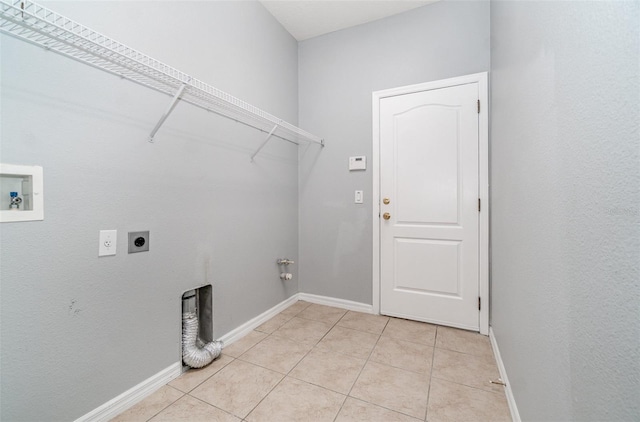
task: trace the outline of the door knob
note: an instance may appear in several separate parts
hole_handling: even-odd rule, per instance
[[[390,203],[390,199],[388,198],[384,198],[383,200],[383,204],[387,205],[388,204]]]
[[[388,212],[387,212],[383,214],[383,218],[386,220],[389,220],[391,216]]]

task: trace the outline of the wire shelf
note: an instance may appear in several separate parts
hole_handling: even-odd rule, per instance
[[[234,120],[269,134],[267,140],[272,136],[295,143],[308,142],[324,145],[324,141],[320,138],[185,73],[80,24],[34,2],[26,0],[0,0],[0,32],[52,51],[168,95],[174,96],[174,102],[180,100],[214,113]],[[172,106],[161,120],[160,125],[171,111]]]

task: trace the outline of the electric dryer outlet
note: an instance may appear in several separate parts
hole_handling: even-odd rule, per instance
[[[140,231],[136,232],[128,232],[128,254],[140,252],[149,251],[149,246],[150,240],[149,235],[149,231]]]

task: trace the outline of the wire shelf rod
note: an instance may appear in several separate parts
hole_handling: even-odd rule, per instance
[[[273,134],[276,130],[279,127],[276,124],[268,134],[266,138],[263,142],[250,158],[250,161],[253,162],[255,157],[262,149],[268,142],[271,138]]]
[[[302,141],[324,145],[324,140],[208,84],[157,60],[31,1],[27,0],[0,0],[0,32],[30,43],[152,89],[173,97],[178,90],[183,89],[180,100],[267,133],[272,126],[277,129],[271,136],[297,144]]]
[[[157,132],[162,125],[171,113],[177,104],[186,86],[187,85],[182,85],[176,93],[173,98],[167,109],[158,122],[154,128],[153,128],[149,137],[149,142],[154,142],[154,137]]]

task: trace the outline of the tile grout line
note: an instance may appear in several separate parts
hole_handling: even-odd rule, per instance
[[[435,356],[435,350],[438,349],[440,350],[459,354],[476,358],[483,360],[488,363],[496,364],[495,357],[491,358],[481,354],[467,352],[445,347],[436,347],[434,343],[434,358]],[[445,381],[454,384],[470,388],[481,391],[500,395],[504,391],[503,387],[502,392],[498,392],[494,390],[487,389],[458,382],[436,376],[435,379]],[[437,334],[440,328],[449,328],[451,327],[438,326]],[[432,371],[432,379],[434,378]]]
[[[377,345],[377,341],[367,359],[356,380],[352,386],[346,398],[351,398],[377,407],[412,418],[418,420],[420,420],[414,416],[403,412],[396,409],[392,409],[381,404],[377,403],[372,403],[364,399],[351,396],[351,392],[361,375],[361,374],[373,353],[373,351]],[[382,363],[371,361],[373,363],[386,366],[408,372],[421,375],[419,373],[402,368],[398,368]],[[388,317],[388,320],[379,336],[378,341],[382,338],[384,331],[392,317]],[[394,339],[392,336],[388,338]],[[421,343],[414,343],[417,344],[423,344]]]
[[[325,336],[316,343],[295,366],[291,369],[287,375],[294,379],[331,391],[348,397],[348,392],[347,394],[337,391],[331,389],[327,387],[322,386],[309,381],[303,380],[289,374],[300,365],[305,358],[314,350],[323,350],[317,348],[324,337],[326,337],[326,333]],[[367,359],[359,358],[344,353],[328,350],[326,350],[327,352],[349,358],[364,360],[366,365]],[[337,325],[341,318],[335,324],[327,333],[328,334],[332,329],[336,327],[345,328]]]
[[[351,386],[349,390],[345,396],[345,400],[344,400],[334,418],[334,422],[342,410],[348,398],[351,397],[350,395],[353,388],[357,382],[364,368],[368,362],[371,355],[373,351],[377,345],[382,333],[386,327],[388,323],[389,319],[388,319],[381,331],[376,342],[370,352],[368,356],[358,374],[358,375]],[[344,314],[346,316],[348,312]],[[341,328],[346,328],[345,326]]]
[[[316,349],[321,341],[327,336],[329,332],[335,328],[340,321],[347,315],[348,311],[347,310],[331,327],[322,337],[318,342],[316,342],[306,355],[292,368],[286,376],[288,376],[312,351]],[[341,393],[335,392],[339,394],[344,395],[344,399],[333,420],[337,418],[345,403],[348,396]],[[310,384],[329,391],[333,391],[331,389],[311,383],[306,381],[300,380],[297,378],[292,376],[291,378],[295,379],[302,382],[306,382]]]
[[[190,390],[190,392],[196,389],[200,385],[207,381],[225,367],[231,363],[236,360],[246,363],[254,365],[264,369],[269,370],[281,374],[277,371],[273,371],[272,369],[266,368],[256,364],[242,360],[240,357],[271,336],[274,333],[265,333],[254,329],[253,331],[256,331],[260,333],[266,334],[265,337],[253,345],[243,352],[237,357],[233,357],[229,355],[225,355],[232,358],[232,360],[224,366],[224,367],[217,371],[197,386]],[[287,375],[285,374],[279,382],[249,411],[244,417],[240,417],[241,421],[245,421],[249,414],[254,411],[257,406],[285,379]],[[297,313],[291,316],[287,321],[292,319],[306,308],[304,308]],[[222,409],[220,409],[235,417],[236,415]],[[189,393],[185,393],[192,397],[202,401],[196,397],[193,396]],[[203,402],[213,406],[213,405],[207,402],[203,401]],[[274,332],[278,330],[276,329]]]
[[[266,340],[277,332],[279,328],[280,328],[290,321],[307,308],[304,308],[297,313],[293,315],[284,323],[279,327],[269,334],[255,329],[251,331],[256,331],[260,333],[265,334],[265,337],[260,340],[241,353],[240,355],[235,358],[244,362],[255,364],[239,358],[254,348],[258,345]],[[293,342],[301,345],[308,346],[308,345],[283,336],[280,338],[283,338]],[[254,364],[257,366],[259,366],[265,369],[273,370],[269,368],[266,368],[260,365]],[[277,334],[275,337],[279,337]],[[297,301],[293,304],[298,303]],[[273,372],[278,372],[277,370]],[[269,320],[264,323],[269,321]]]
[[[289,373],[284,374],[280,381],[263,396],[258,402],[245,416],[241,418],[243,422],[247,420],[246,419],[265,399],[285,380]],[[264,339],[257,343],[246,351],[243,354],[271,336],[276,332],[274,332],[266,335]],[[289,321],[296,317],[300,313],[310,306],[309,304],[308,306],[304,308],[290,318]],[[280,374],[279,372],[248,362],[242,361],[246,363],[255,365],[264,369],[267,369],[274,372]]]
[[[207,381],[228,365],[237,359],[229,355],[223,355],[231,358],[231,361],[229,362],[213,373],[201,382],[196,385],[187,392],[183,393],[191,396],[191,394],[190,393],[196,389],[201,385]],[[188,371],[181,374],[181,376],[188,372]],[[219,357],[223,356],[222,352]],[[215,362],[215,358],[211,363]],[[168,382],[167,384],[165,385],[170,386]],[[177,389],[181,392],[182,390]],[[172,387],[176,389],[178,388],[174,387]]]
[[[436,347],[440,349],[454,352],[478,357],[487,358],[493,362],[495,362],[495,359],[491,345],[489,343],[489,349],[492,352],[487,356],[470,352],[462,351],[446,347]],[[471,331],[457,328],[453,327],[448,327],[440,325],[437,325],[437,327],[444,329],[463,331],[465,333],[480,336],[488,339],[488,336],[485,336],[476,332]],[[464,341],[468,341],[465,338]]]
[[[490,357],[478,354],[466,352],[463,352],[458,350],[442,347],[437,347],[438,349],[463,354],[465,355],[477,357],[489,360],[493,362],[495,362],[495,358]]]
[[[415,418],[415,416],[352,396],[352,391],[361,377],[365,367],[370,363],[380,364],[416,374],[421,374],[406,368],[398,367],[382,362],[374,362],[371,358],[391,320],[389,316],[379,334],[373,333],[364,329],[358,329],[339,325],[351,311],[344,310],[343,314],[333,323],[322,319],[323,313],[319,311],[319,315],[316,319],[300,316],[302,313],[315,304],[309,303],[305,307],[290,315],[285,315],[286,321],[270,333],[263,332],[256,329],[253,330],[266,336],[236,357],[228,355],[230,361],[186,392],[168,384],[164,384],[182,394],[180,397],[163,408],[146,421],[151,420],[183,398],[188,396],[231,415],[235,415],[210,403],[191,395],[193,391],[216,375],[227,366],[237,360],[277,373],[283,377],[258,402],[241,420],[246,421],[248,417],[273,391],[279,387],[287,377],[343,396],[342,402],[333,420],[337,419],[344,407],[349,397],[358,401],[393,412]],[[321,385],[306,381],[290,375],[312,352],[321,350],[320,343],[337,327],[348,330],[370,334],[377,335],[376,341],[365,359],[327,349],[331,353],[340,356],[351,357],[364,360],[363,365],[351,386],[346,394]],[[310,348],[286,373],[280,372],[255,363],[249,362],[240,358],[245,354],[272,336],[276,339],[285,339]],[[311,343],[304,343],[277,333],[281,327],[296,317],[308,321],[320,322],[330,326],[320,339]],[[439,350],[462,354],[484,360],[486,356],[480,354],[465,352],[444,347],[436,347],[437,341],[444,333],[443,326],[433,324],[436,328],[433,344],[433,351],[427,391],[427,399],[424,420],[428,421],[430,398],[433,380],[440,380],[473,389],[480,392],[492,393],[499,396],[500,392],[449,380],[434,375],[435,353]],[[421,345],[425,344],[409,340],[388,337],[393,340],[401,340]],[[317,305],[322,307],[335,308],[327,305]]]
[[[364,364],[360,370],[355,380],[351,386],[348,392],[344,401],[334,419],[335,421],[342,410],[346,401],[350,397],[356,399],[356,398],[351,396],[351,392],[358,381],[371,356],[377,345],[380,339],[390,320],[388,317],[387,321],[381,331],[376,342],[372,348]],[[369,403],[363,400],[365,403]]]
[[[147,419],[146,422],[148,422],[155,417],[160,413],[175,403],[186,395],[187,394],[182,392],[182,391],[170,386],[167,384],[163,385],[166,386],[175,390],[183,394],[177,399],[173,401],[154,414],[154,415]],[[159,390],[160,389],[156,390],[159,391]]]
[[[284,375],[281,379],[273,388],[269,390],[265,396],[260,399],[256,405],[243,417],[241,419],[244,421],[272,392],[279,386],[286,377],[286,375]]]
[[[504,393],[504,387],[502,387],[503,391],[499,392],[493,390],[489,390],[475,386],[470,385],[450,380],[444,378],[436,377],[435,378],[435,379],[462,386],[469,388],[470,388],[484,392],[500,395]]]
[[[225,413],[234,417],[238,417],[232,413],[221,408],[205,401],[197,397],[192,396],[189,394],[185,394],[194,399],[205,404],[221,411]]]
[[[396,366],[389,362],[385,362],[372,360],[371,362],[374,363],[386,366],[404,371],[413,373],[419,375],[428,375],[428,372],[421,372],[421,371],[400,366]],[[392,340],[397,342],[400,341],[405,341],[391,337],[381,335],[380,338],[385,337],[385,339]],[[425,346],[435,350],[434,347],[423,343],[419,343],[411,342],[413,344],[421,346]]]
[[[335,325],[339,320],[331,326],[331,327],[323,337],[314,344],[311,348],[300,360],[294,367],[290,369],[274,387],[249,411],[242,419],[244,421],[276,388],[281,384],[298,365],[318,344]],[[279,373],[271,369],[260,366],[250,362],[242,361],[251,364]],[[296,314],[290,319],[292,319],[309,307],[309,305]],[[263,341],[275,333],[275,330],[274,333],[269,334],[262,340],[256,344],[256,345]],[[333,391],[323,387],[319,387],[331,391]],[[293,339],[288,339],[290,340],[295,342]],[[297,380],[297,378],[293,377],[292,378]],[[296,342],[296,343],[303,344],[303,343]],[[312,321],[318,321],[317,319]],[[256,346],[254,345],[252,348]],[[304,381],[298,380],[302,382]]]
[[[276,331],[285,324],[295,317],[295,315],[289,318],[271,332],[260,331],[262,330],[258,329],[263,325],[272,320],[274,318],[269,319],[259,326],[253,329],[253,331],[255,331],[269,335]],[[276,316],[279,315],[281,314],[277,314]],[[285,315],[284,315],[285,317],[287,316]]]
[[[432,358],[431,366],[430,370],[428,390],[427,397],[427,403],[425,411],[425,419],[424,417],[425,422],[427,421],[429,404],[432,387],[433,374],[434,370],[435,356],[437,340],[439,330],[439,326],[436,326],[436,333],[434,337],[434,342]]]
[[[288,322],[292,320],[297,317],[306,321],[321,322],[319,323],[330,324],[332,323],[316,319],[311,319],[298,316],[301,313],[312,305],[311,303],[310,305],[303,309],[292,317]],[[345,311],[345,314],[334,323],[331,326],[327,332],[317,341],[312,345],[312,349],[316,347],[319,342],[323,340],[326,336],[346,314],[347,311]],[[299,344],[309,345],[291,338],[287,337],[283,335],[282,337]],[[276,329],[273,333],[267,335],[274,334],[280,329]],[[327,306],[325,305],[319,305],[322,306]]]
[[[377,338],[376,342],[365,360],[365,363],[359,373],[349,391],[347,395],[351,397],[350,395],[353,389],[353,388],[359,379],[364,369],[369,362],[372,354],[378,344],[379,341],[389,321],[390,320],[388,320],[380,334],[378,336],[378,340]]]
[[[287,376],[285,373],[275,386],[268,391],[244,417],[242,417],[242,421],[246,421],[246,418],[266,399],[283,381]],[[254,365],[264,369],[272,371],[282,375],[282,374],[277,371],[273,371],[272,369],[266,368],[251,362],[241,361],[249,364]],[[266,337],[256,344],[256,345],[270,337],[274,333],[270,333]],[[247,351],[256,346],[255,345],[248,349]]]

